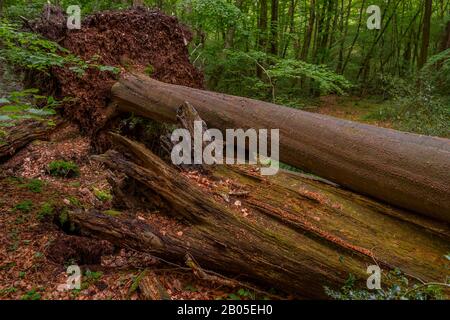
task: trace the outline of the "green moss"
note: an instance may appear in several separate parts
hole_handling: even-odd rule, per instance
[[[69,196],[68,199],[72,205],[77,207],[81,207],[82,205],[80,201],[77,197],[73,196]]]
[[[38,219],[41,220],[45,219],[45,217],[50,216],[52,216],[54,211],[53,204],[49,202],[44,202],[41,207],[37,214]]]
[[[21,300],[39,300],[41,299],[41,295],[38,291],[38,290],[34,288],[35,289],[33,289],[29,291],[21,297]]]
[[[150,64],[144,69],[144,73],[148,75],[148,76],[152,76],[152,75],[154,72],[154,67]]]
[[[115,217],[121,215],[122,212],[114,210],[106,210],[102,212],[104,213],[104,214]]]
[[[383,290],[368,290],[357,286],[357,278],[351,274],[341,289],[336,291],[325,286],[325,293],[331,298],[337,300],[441,300],[446,298],[443,292],[444,282],[441,286],[436,284],[425,284],[411,283],[411,279],[399,269],[396,269],[388,271],[385,276],[390,283],[390,286],[386,286]]]
[[[80,182],[77,181],[69,183],[69,186],[79,188],[81,186]]]
[[[103,190],[96,188],[93,189],[94,194],[100,201],[104,202],[108,201],[112,199],[112,195],[108,192],[110,191]]]
[[[61,213],[60,212],[59,219],[60,225],[63,226],[67,223],[68,219],[68,215],[67,210],[65,207]]]
[[[28,182],[20,186],[25,187],[32,192],[37,193],[41,193],[44,185],[44,183],[42,180],[36,179],[30,179]]]
[[[47,172],[53,176],[58,176],[67,178],[79,176],[80,172],[78,167],[75,163],[68,161],[59,160],[57,161],[53,161],[49,163]]]
[[[25,200],[21,202],[14,207],[14,210],[18,210],[27,213],[31,211],[33,206],[33,202],[30,200]]]

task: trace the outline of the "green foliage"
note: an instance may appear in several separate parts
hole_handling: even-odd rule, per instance
[[[119,216],[123,213],[122,212],[115,210],[107,210],[103,211],[104,214],[115,217]]]
[[[27,213],[31,211],[33,207],[33,202],[30,200],[25,200],[17,204],[14,208],[16,210],[23,211],[21,212]]]
[[[70,204],[76,207],[81,207],[82,205],[80,201],[77,197],[73,196],[69,196],[68,199],[70,202]]]
[[[35,0],[31,1],[15,0],[2,0],[6,5],[4,8],[4,12],[3,16],[13,21],[19,21],[20,17],[24,17],[30,19],[37,17],[42,11],[43,5],[48,2],[45,0]]]
[[[44,202],[41,207],[37,214],[37,218],[40,220],[44,220],[46,217],[50,217],[53,216],[54,208],[53,204],[50,202]]]
[[[7,287],[9,288],[0,289],[0,297],[6,296],[11,293],[14,293],[18,291],[17,288],[13,287]]]
[[[112,199],[112,195],[106,190],[102,190],[97,188],[93,188],[94,194],[99,200],[104,202],[109,201]]]
[[[325,94],[334,93],[343,94],[352,87],[351,83],[342,76],[337,74],[324,65],[315,65],[303,61],[292,59],[285,59],[269,55],[260,51],[251,51],[247,52],[235,50],[224,50],[224,55],[222,59],[211,61],[205,70],[209,80],[215,77],[219,77],[215,89],[233,94],[248,96],[260,99],[273,100],[280,96],[287,97],[287,100],[292,99],[299,94],[301,87],[293,88],[294,84],[299,84],[303,81],[308,81],[309,85],[313,84],[321,94]],[[261,69],[263,74],[262,78],[257,77],[255,71],[258,66]],[[220,72],[220,75],[215,74]]]
[[[19,66],[40,71],[45,71],[52,67],[62,67],[66,65],[70,67],[72,71],[81,74],[88,68],[88,64],[79,58],[71,54],[67,50],[56,43],[45,39],[34,33],[18,31],[16,25],[4,22],[0,24],[0,60]]]
[[[450,97],[443,96],[436,93],[436,89],[429,80],[422,79],[418,85],[413,82],[400,79],[393,77],[385,77],[385,85],[384,89],[391,98],[381,108],[372,113],[367,116],[368,119],[385,120],[392,121],[396,129],[428,135],[450,137]]]
[[[33,289],[29,291],[21,297],[21,300],[40,300],[41,298],[41,294],[38,292],[39,290],[35,288],[33,288]]]
[[[407,276],[398,269],[395,269],[387,273],[386,278],[392,283],[390,287],[386,289],[374,290],[361,289],[356,287],[357,280],[354,275],[350,274],[349,277],[344,285],[340,290],[336,291],[325,286],[325,293],[331,298],[337,300],[440,300],[445,298],[443,291],[441,286],[434,284],[411,284]]]
[[[282,59],[267,71],[274,79],[299,79],[299,80],[307,78],[315,80],[322,94],[336,93],[340,94],[344,94],[346,90],[351,88],[351,83],[342,76],[332,72],[329,68],[324,65],[316,65],[307,63],[303,61],[290,59]]]
[[[128,291],[128,297],[135,292],[136,292],[139,287],[139,285],[143,278],[146,274],[146,270],[142,270],[137,276],[133,277],[133,280],[129,290]]]
[[[438,91],[450,93],[450,48],[449,48],[429,58],[427,63],[420,72],[421,79],[424,79],[429,82],[432,86],[436,87]]]
[[[116,67],[112,66],[98,65],[91,65],[96,67],[102,72],[110,72],[115,74],[119,74],[120,73],[120,69]]]
[[[191,284],[187,284],[189,285],[186,285],[184,289],[187,291],[192,292],[198,292],[198,289],[194,286]]]
[[[100,280],[103,275],[104,274],[100,271],[92,271],[88,269],[84,272],[83,280],[81,284],[81,289],[79,290],[75,289],[74,288],[73,292],[76,296],[80,291],[80,290],[85,290],[85,289],[89,288],[90,285]]]
[[[181,8],[185,13],[185,19],[189,21],[196,29],[200,28],[206,31],[225,30],[235,25],[240,21],[242,14],[240,10],[236,6],[225,0],[185,0],[181,2]]]
[[[144,70],[144,73],[148,75],[148,76],[152,76],[154,71],[154,67],[153,66],[149,64]]]
[[[88,279],[85,279],[89,282],[94,282],[99,280],[103,275],[104,274],[100,271],[92,271],[88,269],[85,273],[84,276]]]
[[[10,92],[7,97],[2,98],[3,105],[0,108],[0,126],[13,126],[18,122],[25,119],[32,119],[42,121],[47,120],[48,117],[53,115],[56,113],[54,109],[60,105],[61,101],[58,101],[51,96],[43,96],[39,94],[39,90],[34,88],[33,88],[23,90]],[[40,104],[39,108],[35,107]]]
[[[116,67],[99,65],[85,61],[70,52],[55,42],[46,39],[34,33],[18,31],[18,26],[7,22],[0,22],[0,61],[2,60],[13,65],[35,70],[43,72],[47,72],[52,67],[66,67],[81,77],[88,68],[92,67],[104,71],[112,72],[117,74],[120,70]]]
[[[255,294],[247,289],[242,288],[238,290],[237,293],[240,297],[247,298],[251,300],[255,299]]]
[[[255,293],[244,288],[240,288],[237,292],[228,294],[225,298],[228,300],[251,300],[260,299]]]
[[[65,207],[59,215],[59,222],[61,226],[65,226],[65,225],[68,221],[69,220],[68,213],[66,208]]]
[[[57,161],[53,161],[49,163],[47,171],[53,176],[57,176],[66,178],[75,177],[79,176],[80,172],[78,166],[74,163],[70,161],[58,160]]]
[[[36,193],[41,193],[44,185],[44,183],[42,180],[36,179],[31,179],[25,184],[24,184],[20,186],[25,187],[30,191]]]

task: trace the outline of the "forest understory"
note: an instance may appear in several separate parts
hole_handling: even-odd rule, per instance
[[[293,67],[275,59],[289,42],[258,39],[274,56],[228,53],[229,65],[206,65],[195,52],[204,49],[203,58],[211,54],[196,20],[188,27],[176,17],[144,6],[93,12],[83,18],[81,30],[67,30],[64,9],[47,4],[38,16],[21,16],[20,28],[5,21],[0,29],[0,167],[0,299],[42,300],[47,299],[217,300],[296,299],[448,299],[450,252],[449,203],[450,129],[448,96],[436,98],[434,93],[417,98],[408,80],[394,88],[402,94],[396,97],[388,80],[382,84],[390,89],[352,88],[344,76],[343,51],[335,73],[306,65],[299,67],[302,74],[289,75]],[[172,165],[170,158],[170,132],[177,127],[193,131],[193,120],[203,120],[206,128],[253,127],[263,128],[294,123],[295,127],[281,127],[281,170],[274,176],[262,176],[260,165]],[[366,288],[367,266],[375,265],[382,269],[383,290],[371,291]],[[81,289],[62,290],[68,279],[67,267],[73,265],[82,267]],[[231,80],[225,77],[250,56],[255,80],[240,70]],[[369,62],[360,68],[364,82],[370,79]],[[286,21],[285,32],[293,33],[294,14]],[[316,7],[334,13],[330,1]],[[245,94],[249,80],[254,86],[253,94]],[[230,34],[221,32],[226,50]],[[418,110],[412,110],[410,99],[417,99]],[[428,82],[416,79],[415,85],[425,87]],[[441,78],[435,80],[446,89],[448,83]],[[284,1],[294,9],[298,1]],[[436,64],[448,67],[450,59]],[[306,60],[309,52],[297,54]],[[217,62],[227,58],[218,53]],[[236,1],[236,6],[244,6],[245,1]],[[322,16],[330,25],[334,20]],[[229,26],[229,33],[239,32]]]

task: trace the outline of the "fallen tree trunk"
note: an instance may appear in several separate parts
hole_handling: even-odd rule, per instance
[[[328,116],[310,113],[265,102],[163,83],[141,75],[132,75],[128,74],[112,87],[112,94],[120,110],[142,116],[165,122],[176,122],[176,110],[185,101],[192,103],[209,127],[223,130],[230,128],[280,129],[280,158],[282,162],[301,168],[353,190],[406,209],[445,221],[450,223],[450,141],[446,139],[418,135],[357,123]]]
[[[48,126],[45,122],[41,121],[29,121],[15,126],[7,132],[5,138],[0,138],[0,163],[5,161],[13,155],[19,150],[24,147],[31,142],[38,139],[43,139],[47,138],[50,133],[54,130],[54,127]]]
[[[249,280],[290,293],[297,297],[325,298],[323,286],[338,287],[344,283],[350,273],[361,279],[365,279],[367,265],[378,264],[384,269],[399,267],[408,274],[426,281],[442,281],[446,271],[444,255],[450,250],[448,228],[426,218],[415,217],[403,212],[321,182],[285,173],[269,178],[263,178],[246,168],[223,166],[214,167],[213,181],[217,181],[217,185],[205,190],[170,167],[141,145],[115,134],[112,139],[131,155],[131,161],[113,149],[95,158],[113,170],[129,177],[129,181],[121,184],[124,190],[129,190],[126,184],[134,186],[141,205],[159,204],[157,210],[147,214],[140,210],[138,219],[114,217],[95,211],[76,211],[69,213],[69,219],[86,235],[108,240],[117,245],[143,251],[172,262],[184,263],[186,255],[192,256],[201,267],[245,280]],[[226,188],[240,188],[248,192],[237,192]],[[225,192],[228,202],[221,199]],[[383,285],[387,285],[387,280],[383,278]],[[228,181],[224,185],[218,181]],[[128,197],[134,196],[128,191]]]

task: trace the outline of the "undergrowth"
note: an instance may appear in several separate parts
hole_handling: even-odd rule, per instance
[[[394,269],[386,273],[385,279],[390,283],[390,286],[386,288],[377,290],[372,290],[362,289],[357,286],[357,278],[351,273],[344,286],[338,290],[333,290],[328,287],[324,287],[326,293],[331,299],[338,300],[444,300],[448,298],[444,290],[450,288],[450,279],[446,278],[444,283],[412,283],[410,279],[399,269]],[[450,260],[450,256],[445,257]]]
[[[57,176],[66,178],[75,177],[79,176],[80,172],[78,167],[75,163],[68,161],[60,160],[56,160],[58,161],[53,161],[49,163],[47,170],[49,174],[53,176]]]

